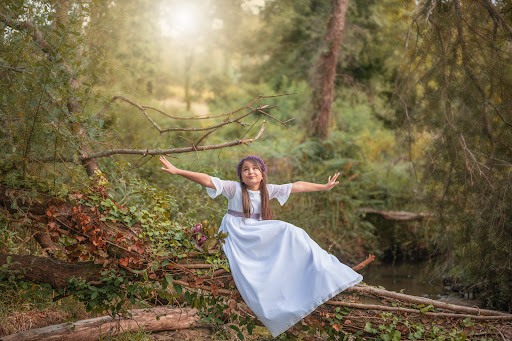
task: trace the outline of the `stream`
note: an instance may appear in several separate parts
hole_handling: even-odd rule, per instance
[[[465,297],[457,292],[450,291],[450,288],[444,285],[442,276],[439,275],[436,266],[433,262],[426,261],[419,263],[411,263],[379,264],[371,263],[360,271],[364,278],[364,283],[375,286],[382,286],[387,290],[399,292],[404,289],[402,293],[439,300],[448,303],[469,306],[476,306],[483,307],[483,302],[476,300],[471,297]]]

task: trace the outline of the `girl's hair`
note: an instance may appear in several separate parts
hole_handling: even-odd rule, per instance
[[[262,178],[259,189],[260,193],[261,201],[261,216],[262,220],[272,220],[273,218],[270,206],[269,196],[267,188],[267,183],[266,168],[262,160],[257,157],[254,158],[250,156],[245,158],[241,162],[242,164],[246,161],[249,161],[256,165],[262,174]],[[238,171],[239,180],[241,185],[242,193],[243,216],[250,219],[251,211],[251,206],[250,197],[245,183],[243,183],[241,171]],[[242,165],[239,166],[240,170]]]

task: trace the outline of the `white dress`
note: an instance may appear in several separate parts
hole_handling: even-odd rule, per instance
[[[347,266],[339,262],[335,256],[329,254],[310,238],[304,230],[293,225],[279,220],[260,220],[239,217],[228,213],[224,216],[220,228],[224,232],[228,232],[223,248],[230,265],[231,272],[238,290],[245,302],[267,328],[274,337],[282,333],[308,315],[320,305],[349,287],[362,281],[362,276]],[[214,198],[222,194],[228,199],[228,210],[243,212],[241,187],[238,182],[221,180],[215,177],[211,177],[216,189],[206,188],[210,197]],[[282,206],[287,200],[291,191],[292,184],[276,185],[267,184],[270,199],[276,198]],[[261,201],[259,191],[248,190],[251,202],[252,214],[261,214]]]

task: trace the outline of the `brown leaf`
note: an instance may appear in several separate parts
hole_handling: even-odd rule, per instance
[[[230,309],[235,309],[237,305],[236,301],[235,301],[231,299],[228,301],[228,305]]]
[[[140,254],[143,254],[145,250],[144,246],[138,241],[136,242],[128,247],[128,248],[130,251],[134,251]]]
[[[126,241],[126,239],[123,235],[122,233],[118,232],[117,236],[114,240],[115,243],[121,243],[125,241]]]
[[[129,258],[127,257],[125,258],[119,259],[119,264],[124,267],[127,267],[129,262]]]
[[[333,329],[334,329],[339,332],[341,329],[341,325],[339,324],[334,324],[332,325]]]
[[[217,297],[219,289],[219,287],[215,284],[213,283],[210,285],[211,291],[214,297]]]

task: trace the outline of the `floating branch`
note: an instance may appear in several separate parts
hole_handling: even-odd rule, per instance
[[[168,149],[116,149],[108,150],[87,155],[83,155],[76,158],[71,157],[63,158],[30,159],[29,162],[69,162],[74,163],[78,161],[84,161],[91,160],[102,157],[107,157],[118,154],[151,156],[162,155],[168,155],[184,153],[196,151],[202,151],[214,149],[220,149],[237,145],[250,143],[256,141],[261,135],[264,130],[264,126],[263,125],[257,136],[250,139],[245,139],[235,140],[219,144],[202,146],[195,146],[178,148]]]

